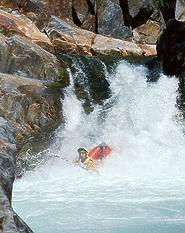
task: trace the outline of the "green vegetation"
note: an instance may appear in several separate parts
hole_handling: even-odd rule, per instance
[[[157,8],[164,7],[166,2],[166,0],[153,0],[154,4]]]
[[[58,72],[58,78],[61,82],[65,77],[66,75],[66,70],[64,68],[60,68]]]
[[[47,85],[48,88],[56,89],[63,88],[67,87],[69,84],[69,78],[65,68],[61,67],[58,71],[58,75],[56,81]]]

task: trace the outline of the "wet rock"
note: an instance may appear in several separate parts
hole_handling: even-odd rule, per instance
[[[56,78],[58,74],[59,64],[55,56],[49,53],[37,45],[24,38],[17,36],[7,38],[3,36],[0,36],[0,48],[2,48],[0,55],[0,64],[1,72],[12,74],[16,74],[35,79],[39,79],[45,81],[46,83],[53,82]]]
[[[0,117],[0,168],[1,166],[0,175],[1,177],[0,181],[0,185],[3,190],[4,194],[6,195],[9,202],[11,201],[12,185],[13,185],[15,168],[15,158],[16,148],[14,136],[15,136],[15,132],[14,130],[8,123],[4,118]]]
[[[20,150],[25,151],[38,139],[41,141],[42,138],[44,140],[47,135],[62,122],[61,110],[60,95],[56,90],[51,90],[45,87],[41,81],[27,78],[0,73],[0,116],[2,116],[9,120],[16,129],[16,135],[17,149],[21,154]]]
[[[173,19],[168,22],[167,27],[163,32],[160,37],[157,44],[157,55],[160,60],[161,60],[164,74],[169,75],[177,75],[183,73],[185,70],[185,45],[184,41],[185,33],[185,23]]]
[[[150,58],[147,62],[146,61],[144,65],[146,66],[148,70],[147,77],[147,81],[150,82],[154,82],[158,81],[161,75],[162,71],[161,63],[160,62],[158,58],[156,57],[152,57],[154,58]]]
[[[15,173],[16,159],[16,152],[15,135],[15,131],[13,127],[8,123],[8,121],[1,117],[0,118],[0,168],[1,166],[0,173],[0,231],[4,233],[13,233],[17,232],[28,233],[33,233],[31,229],[19,218],[13,210],[11,205],[12,195],[12,190]]]

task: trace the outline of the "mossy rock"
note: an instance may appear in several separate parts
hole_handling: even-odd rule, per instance
[[[65,88],[65,87],[69,86],[70,82],[68,72],[67,74],[66,68],[62,67],[58,70],[58,75],[56,80],[55,81],[55,82],[48,84],[47,87],[53,89]]]

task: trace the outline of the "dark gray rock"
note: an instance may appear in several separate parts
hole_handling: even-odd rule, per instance
[[[0,66],[3,72],[11,74],[16,74],[24,76],[30,78],[42,80],[47,83],[52,82],[57,78],[58,72],[59,64],[55,56],[46,51],[37,45],[29,41],[24,38],[17,36],[13,36],[15,37],[10,38],[5,41],[7,47],[4,48],[6,51],[2,54],[0,59],[2,63]],[[4,43],[4,41],[0,39],[0,45]],[[5,62],[2,61],[7,61]]]
[[[27,226],[13,210],[11,205],[12,193],[13,184],[15,175],[16,157],[15,131],[13,127],[2,117],[0,117],[0,232],[7,233],[33,233],[31,229]]]
[[[98,12],[98,33],[104,35],[108,35],[119,39],[123,39],[130,38],[132,35],[131,30],[126,26],[125,25],[123,17],[122,10],[120,6],[119,1],[115,0],[101,0]]]
[[[60,31],[64,33],[69,34],[69,36],[73,36],[74,35],[74,31],[72,26],[61,20],[57,17],[55,17],[53,16],[46,27],[45,28],[45,32],[46,30],[47,34],[51,40],[55,39],[55,37],[59,37],[60,39],[60,35],[61,34],[57,33],[57,31],[60,32]]]
[[[153,1],[149,0],[144,0],[140,1],[134,0],[128,0],[128,2],[129,12],[132,19],[131,21],[131,25],[133,29],[136,28],[141,25],[147,22],[150,18],[153,13],[154,10]]]
[[[134,0],[128,0],[128,2],[129,10],[130,14],[133,18],[137,16],[142,10],[143,9],[148,10],[146,9],[150,10],[153,10],[153,1],[151,0],[140,0],[142,1]]]
[[[176,0],[165,0],[164,2],[163,0],[163,4],[160,7],[160,9],[162,13],[165,23],[167,24],[170,19],[174,19],[175,17],[175,12]]]
[[[185,44],[184,40],[185,36],[185,22],[181,22],[174,19],[168,21],[167,27],[163,32],[158,40],[156,50],[157,48],[157,55],[161,62],[162,62],[162,66],[164,74],[169,75],[177,75],[182,74],[185,70]]]
[[[180,21],[185,21],[185,1],[183,0],[178,0],[176,1],[175,14],[175,18]]]

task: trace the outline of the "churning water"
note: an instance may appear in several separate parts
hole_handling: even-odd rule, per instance
[[[69,160],[59,159],[52,160],[33,172],[29,173],[20,180],[15,181],[14,190],[13,206],[20,216],[28,223],[35,233],[185,233],[185,144],[182,126],[179,119],[180,115],[176,106],[178,82],[175,77],[169,78],[163,76],[155,83],[148,83],[146,79],[147,71],[144,67],[131,65],[125,62],[120,62],[111,75],[106,75],[109,81],[112,94],[110,99],[105,101],[103,106],[96,106],[94,111],[88,115],[84,113],[80,101],[76,98],[73,88],[73,78],[71,74],[71,86],[66,89],[65,98],[63,102],[63,109],[66,120],[65,126],[58,129],[56,133],[56,141],[51,147],[48,153],[53,153]],[[77,153],[77,148],[83,146],[87,148],[91,148],[103,141],[112,146],[112,152],[111,156],[98,165],[99,174],[84,170],[74,166],[69,161],[75,160]]]

